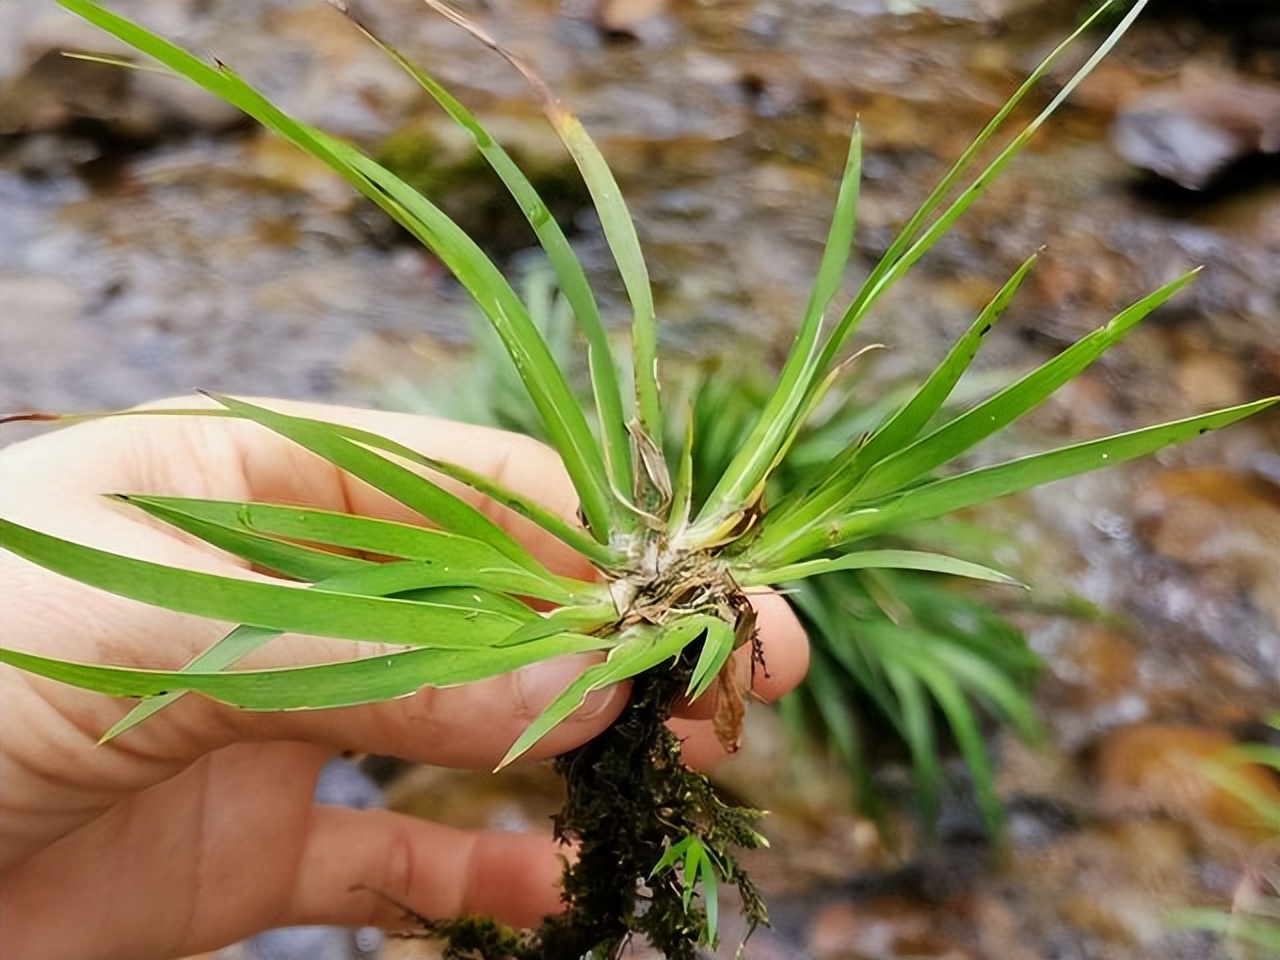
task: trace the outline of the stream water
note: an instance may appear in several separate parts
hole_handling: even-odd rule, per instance
[[[1008,540],[1000,559],[1036,588],[1037,606],[1018,617],[1047,666],[1037,696],[1051,739],[1042,751],[997,738],[1001,790],[1010,807],[1009,842],[998,852],[975,840],[973,811],[957,798],[937,844],[890,849],[848,804],[839,772],[785,748],[770,714],[756,710],[744,753],[723,774],[735,793],[772,809],[773,847],[755,868],[778,921],[747,952],[753,958],[1205,958],[1226,950],[1216,936],[1169,927],[1166,912],[1181,905],[1227,905],[1253,840],[1242,812],[1185,761],[1265,733],[1258,721],[1277,704],[1280,537],[1280,420],[1270,415],[1146,462],[1045,489],[981,515]],[[196,389],[370,404],[424,381],[464,343],[469,304],[439,264],[350,195],[339,180],[171,79],[58,57],[58,49],[112,50],[49,2],[28,0],[0,5],[0,410],[112,408]],[[809,292],[852,122],[862,120],[867,158],[851,290],[927,190],[1036,61],[1078,20],[1083,4],[1056,0],[695,0],[609,5],[621,29],[603,33],[594,1],[495,0],[466,7],[532,63],[599,141],[636,216],[655,283],[666,351],[778,360]],[[1280,186],[1273,157],[1244,161],[1197,193],[1134,170],[1108,143],[1108,124],[1151,91],[1247,85],[1277,94],[1280,54],[1255,38],[1269,22],[1247,2],[1226,3],[1213,23],[1188,2],[1153,9],[1019,160],[869,319],[864,339],[887,344],[868,371],[867,389],[926,371],[1021,260],[1042,245],[1046,251],[981,361],[993,372],[1028,369],[1154,287],[1199,264],[1200,280],[1023,424],[1004,452],[1120,430],[1274,393],[1280,385]],[[233,66],[302,117],[400,160],[504,263],[516,264],[529,239],[416,88],[320,0],[132,0],[130,14]],[[447,83],[501,133],[552,193],[615,323],[628,316],[595,219],[519,75],[413,1],[351,2],[358,12]],[[392,803],[458,823],[538,827],[555,804],[553,788],[536,769],[493,782],[422,770],[394,788]],[[1086,621],[1059,612],[1079,600],[1107,613]],[[395,943],[385,956],[432,956],[428,945]]]

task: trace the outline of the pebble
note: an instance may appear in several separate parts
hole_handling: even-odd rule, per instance
[[[1256,840],[1266,836],[1269,829],[1246,803],[1214,780],[1208,768],[1211,764],[1224,762],[1235,742],[1227,733],[1184,724],[1145,723],[1115,729],[1097,744],[1095,766],[1097,804],[1110,815],[1162,813],[1199,830],[1220,831],[1245,840]],[[1264,768],[1244,764],[1234,770],[1243,781],[1276,804],[1280,804],[1280,787]]]
[[[600,29],[608,34],[642,40],[654,39],[667,33],[667,27],[661,22],[669,0],[598,0],[595,10],[595,20]]]
[[[1274,587],[1280,580],[1280,490],[1261,477],[1244,475],[1216,466],[1174,468],[1159,473],[1137,491],[1134,501],[1135,532],[1148,547],[1195,569],[1222,591],[1246,591],[1258,608],[1271,614],[1273,624],[1280,625],[1280,600]]]
[[[1187,89],[1159,90],[1142,96],[1125,106],[1116,118],[1110,134],[1113,147],[1127,161],[1190,190],[1205,190],[1229,165],[1252,154],[1280,154],[1280,88],[1239,82]]]

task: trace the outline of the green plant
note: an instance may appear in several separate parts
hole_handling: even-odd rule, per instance
[[[1257,765],[1280,775],[1280,747],[1273,743],[1251,743],[1235,746],[1200,766],[1200,772],[1220,788],[1241,801],[1254,816],[1268,840],[1256,849],[1254,868],[1241,882],[1230,912],[1211,908],[1183,908],[1167,917],[1174,925],[1204,929],[1224,935],[1235,958],[1251,960],[1280,955],[1280,866],[1276,863],[1280,849],[1280,804],[1273,795],[1260,790],[1255,782],[1243,772],[1243,768]],[[1280,733],[1280,714],[1272,714],[1266,723]]]
[[[737,885],[751,924],[765,919],[764,907],[732,851],[761,843],[752,812],[723,805],[705,779],[681,766],[678,743],[664,725],[674,699],[718,688],[719,732],[731,747],[739,736],[744,694],[726,663],[734,649],[757,642],[747,590],[840,571],[917,570],[1011,583],[1005,574],[939,553],[873,544],[912,524],[1047,482],[1128,460],[1235,422],[1276,403],[1272,398],[950,475],[936,472],[1043,401],[1193,278],[1189,273],[1138,301],[1058,356],[958,415],[936,422],[940,409],[1035,260],[1025,262],[924,382],[877,424],[771,502],[765,493],[804,425],[848,365],[840,356],[868,311],[956,220],[1115,43],[1142,6],[1137,5],[1067,84],[952,200],[947,199],[982,150],[1071,41],[1066,41],[1029,77],[924,201],[836,322],[826,323],[852,245],[862,147],[856,128],[813,292],[778,380],[743,443],[717,477],[697,476],[693,455],[697,418],[686,418],[678,451],[669,462],[661,447],[671,410],[660,402],[654,305],[635,229],[604,158],[579,124],[520,62],[438,0],[426,2],[511,61],[541,93],[549,118],[584,176],[632,304],[631,348],[635,403],[626,402],[605,325],[573,250],[529,182],[471,113],[426,73],[370,34],[468,132],[522,209],[543,247],[585,342],[592,408],[583,409],[519,296],[468,236],[425,198],[351,146],[287,116],[224,65],[205,62],[89,0],[59,0],[62,6],[229,102],[327,164],[430,248],[468,290],[504,345],[580,497],[580,527],[480,477],[370,433],[282,414],[228,397],[215,397],[223,409],[167,412],[241,417],[283,435],[413,508],[437,530],[277,505],[122,495],[126,503],[311,589],[226,579],[112,555],[0,520],[0,544],[48,569],[136,600],[242,624],[179,672],[63,662],[14,650],[0,650],[0,661],[52,678],[143,703],[104,736],[115,736],[192,690],[251,711],[335,707],[403,696],[425,685],[460,684],[570,652],[604,650],[607,656],[569,685],[513,744],[504,763],[516,758],[576,708],[592,690],[631,678],[633,699],[610,732],[557,761],[569,792],[556,832],[579,844],[580,858],[565,873],[566,911],[524,936],[473,918],[430,925],[453,938],[453,950],[493,957],[612,957],[633,933],[642,933],[670,957],[685,958],[718,939],[711,887]],[[453,478],[523,514],[593,562],[599,581],[571,581],[550,573],[483,515],[407,464]],[[237,659],[284,631],[380,642],[399,648],[370,659],[268,671],[228,671]],[[920,690],[888,666],[878,681],[915,724]],[[929,686],[954,725],[959,660]],[[544,616],[524,603],[532,597],[553,606]]]
[[[784,586],[784,592],[812,640],[809,676],[778,704],[785,724],[796,742],[815,737],[849,772],[860,808],[875,814],[882,806],[873,782],[876,754],[884,754],[886,743],[905,746],[913,765],[916,808],[927,829],[934,821],[943,777],[942,740],[949,735],[959,746],[989,829],[997,831],[1002,815],[991,764],[979,729],[987,716],[1034,742],[1042,735],[1027,692],[1039,664],[1019,632],[988,604],[956,591],[951,578],[914,570],[835,570]],[[666,362],[669,404],[692,421],[692,508],[697,510],[744,443],[768,400],[768,374],[732,356],[710,364]],[[524,389],[499,340],[478,316],[472,324],[473,353],[451,369],[434,366],[420,383],[403,381],[389,385],[386,399],[400,408],[516,431],[547,440],[537,416],[524,401]],[[833,391],[798,430],[794,443],[768,479],[766,502],[782,501],[855,438],[871,430],[905,398],[892,391],[873,402],[860,401],[853,390]],[[577,356],[571,312],[544,264],[526,270],[520,290],[531,316],[576,392],[589,403],[591,387]],[[923,547],[931,540],[957,544],[984,539],[971,525],[933,519],[926,530],[901,530],[877,545]],[[669,463],[678,455],[685,427],[668,417],[664,449]],[[939,415],[953,415],[971,389],[958,386]]]

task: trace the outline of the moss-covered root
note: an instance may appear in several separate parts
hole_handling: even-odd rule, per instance
[[[671,704],[687,682],[687,671],[666,667],[637,677],[629,706],[608,732],[556,761],[566,782],[567,802],[555,821],[556,837],[578,844],[578,857],[563,877],[566,912],[546,919],[532,935],[519,935],[483,917],[429,923],[429,933],[448,939],[445,957],[461,960],[556,960],[615,957],[632,935],[640,934],[672,960],[693,960],[699,947],[715,938],[704,908],[688,897],[680,864],[650,877],[668,847],[691,835],[697,835],[717,866],[720,882],[737,885],[750,926],[767,921],[764,904],[730,852],[733,847],[757,847],[762,840],[752,827],[760,812],[723,805],[706,778],[682,766],[679,742],[665,726]]]

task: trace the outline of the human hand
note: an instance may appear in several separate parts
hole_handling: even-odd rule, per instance
[[[191,695],[101,747],[95,742],[131,705],[0,667],[4,735],[0,748],[0,955],[13,958],[181,956],[215,948],[271,927],[309,923],[395,926],[402,917],[393,900],[429,918],[483,911],[521,927],[559,909],[557,848],[549,838],[511,833],[461,831],[386,811],[315,806],[312,793],[320,766],[339,751],[371,752],[444,766],[491,768],[545,703],[597,656],[582,654],[461,687],[422,690],[411,697],[368,706],[309,712],[249,714]],[[411,511],[254,423],[228,418],[138,416],[85,423],[0,451],[3,514],[42,531],[131,556],[230,576],[257,577],[245,564],[101,496],[114,492],[282,502],[414,522]],[[0,580],[4,588],[3,645],[71,660],[174,669],[220,638],[228,626],[143,605],[59,577],[0,551]],[[577,503],[556,454],[526,437],[409,415],[269,401],[276,409],[372,430],[432,455],[452,459],[571,517]],[[755,695],[772,700],[799,682],[808,661],[803,632],[780,597],[762,594],[755,602],[769,673],[755,672]],[[572,749],[602,731],[620,711],[627,693],[622,685],[599,692],[530,752],[540,758]],[[261,667],[368,656],[369,644],[285,634],[245,663]],[[558,573],[590,577],[590,566],[537,528],[494,505],[493,516]],[[685,740],[685,759],[703,767],[723,757],[702,703],[671,723]],[[743,673],[750,672],[747,649],[739,651]]]

